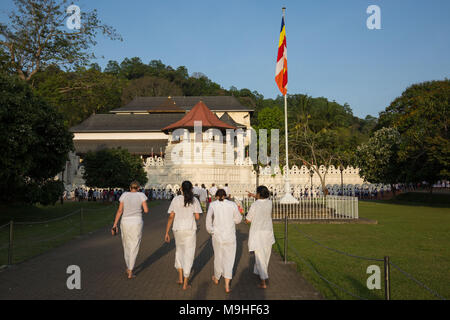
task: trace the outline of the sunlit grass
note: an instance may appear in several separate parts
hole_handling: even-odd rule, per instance
[[[366,272],[368,266],[374,264],[380,266],[383,289],[383,262],[376,262],[357,259],[338,254],[322,247],[307,239],[295,229],[298,228],[314,239],[330,247],[355,255],[381,259],[385,256],[389,256],[391,261],[446,298],[450,298],[450,208],[375,202],[359,202],[360,217],[378,220],[378,225],[356,224],[301,224],[289,226],[289,245],[297,250],[300,255],[314,268],[327,279],[356,295],[369,299],[384,299],[384,290],[367,290],[366,281],[369,276]],[[395,269],[391,267],[391,299],[435,299],[435,297]],[[327,299],[354,299],[349,294],[345,293],[322,280],[300,259],[290,249],[288,259],[297,262],[298,269]],[[276,238],[284,237],[284,224],[275,224]],[[283,240],[279,239],[274,247],[282,254],[284,246]]]

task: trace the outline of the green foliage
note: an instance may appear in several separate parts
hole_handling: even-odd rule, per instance
[[[88,152],[84,158],[83,163],[85,171],[83,177],[87,186],[101,188],[118,188],[116,187],[127,189],[132,181],[137,180],[141,185],[145,185],[147,182],[147,177],[143,167],[143,163],[139,156],[130,154],[126,149],[117,148],[119,149],[105,149],[94,152]]]
[[[450,80],[446,79],[442,81],[432,81],[413,85],[405,90],[401,96],[394,100],[386,110],[380,113],[379,127],[392,127],[397,129],[403,139],[399,151],[399,159],[403,162],[404,181],[427,181],[434,184],[437,180],[450,178],[450,134],[448,129],[450,124]]]
[[[401,138],[399,132],[393,128],[384,128],[375,132],[372,138],[370,138],[368,142],[359,146],[356,151],[355,163],[359,167],[361,176],[366,180],[372,183],[382,183],[393,184],[402,181],[402,173],[398,155],[401,143]]]
[[[5,24],[0,22],[0,46],[9,56],[10,66],[22,80],[30,80],[39,71],[46,66],[53,64],[68,67],[86,65],[95,55],[88,50],[96,44],[96,38],[99,32],[112,39],[122,39],[113,28],[101,23],[96,10],[88,11],[84,9],[81,13],[82,27],[78,30],[68,31],[65,22],[67,17],[66,10],[73,2],[68,0],[14,0],[15,9],[9,13],[9,21]]]
[[[2,148],[2,156],[0,160],[0,201],[20,201],[48,203],[57,200],[59,184],[52,180],[64,167],[68,152],[73,150],[72,135],[64,125],[62,115],[34,93],[26,83],[12,76],[0,75],[0,140]],[[48,194],[44,195],[45,191],[52,191]]]
[[[119,79],[113,75],[101,71],[95,66],[89,69],[81,68],[71,72],[65,72],[54,66],[50,66],[43,71],[36,74],[33,81],[36,92],[63,113],[66,123],[69,127],[81,122],[93,113],[102,113],[121,106],[121,100],[122,88],[124,80]]]
[[[257,125],[254,125],[255,129],[266,129],[270,132],[270,129],[278,129],[283,130],[284,126],[284,114],[281,108],[275,107],[266,107],[259,112],[258,111],[257,121]]]
[[[126,104],[133,100],[136,97],[141,97],[150,96],[154,97],[161,96],[182,96],[183,94],[182,90],[176,84],[165,79],[152,76],[144,76],[139,78],[131,80],[128,84],[123,90],[122,96],[122,100],[123,104]]]

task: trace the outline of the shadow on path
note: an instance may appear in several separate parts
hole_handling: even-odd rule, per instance
[[[232,290],[227,299],[232,300],[243,299],[241,298],[256,300],[265,300],[266,298],[265,289],[261,289],[257,287],[260,281],[258,276],[253,273],[254,263],[255,263],[254,254],[248,256],[248,260],[246,268],[243,270],[241,272],[238,279],[236,279],[236,283],[232,286]],[[240,262],[245,264],[245,261]]]
[[[213,250],[211,237],[208,238],[208,239],[203,242],[200,246],[204,246],[203,247],[200,253],[195,257],[194,262],[192,267],[193,273],[191,277],[190,278],[190,282],[193,282],[195,278],[199,275],[209,261],[213,256]]]
[[[145,269],[151,266],[152,264],[160,259],[166,255],[175,248],[175,241],[173,240],[169,243],[163,243],[159,249],[158,249],[152,254],[143,262],[135,268],[135,274],[137,275]]]

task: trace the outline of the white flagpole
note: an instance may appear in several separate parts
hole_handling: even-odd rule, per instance
[[[285,194],[280,201],[281,204],[296,204],[300,202],[292,196],[291,193],[289,180],[289,176],[288,145],[288,128],[287,105],[287,91],[284,97],[284,102],[285,124],[285,155],[286,159],[285,182]],[[285,33],[286,31],[285,9],[284,7],[282,8],[283,12],[283,17],[285,25]]]

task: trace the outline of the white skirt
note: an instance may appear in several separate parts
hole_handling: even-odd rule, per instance
[[[215,236],[213,235],[212,239],[212,243],[214,251],[214,272],[215,278],[219,280],[222,276],[227,279],[232,279],[233,269],[235,260],[236,250],[236,241],[223,243],[219,242]]]
[[[142,218],[123,218],[121,221],[121,232],[122,242],[124,250],[124,256],[126,264],[128,270],[133,270],[137,256],[138,254],[142,236],[143,222]]]
[[[186,278],[190,276],[191,270],[193,263],[195,255],[196,243],[196,230],[179,230],[177,231],[173,230],[175,241],[176,248],[175,259],[175,269],[183,269],[183,274]]]
[[[272,245],[260,248],[254,250],[255,255],[255,259],[254,272],[255,274],[259,275],[260,279],[264,280],[268,279],[268,267],[272,249]]]

